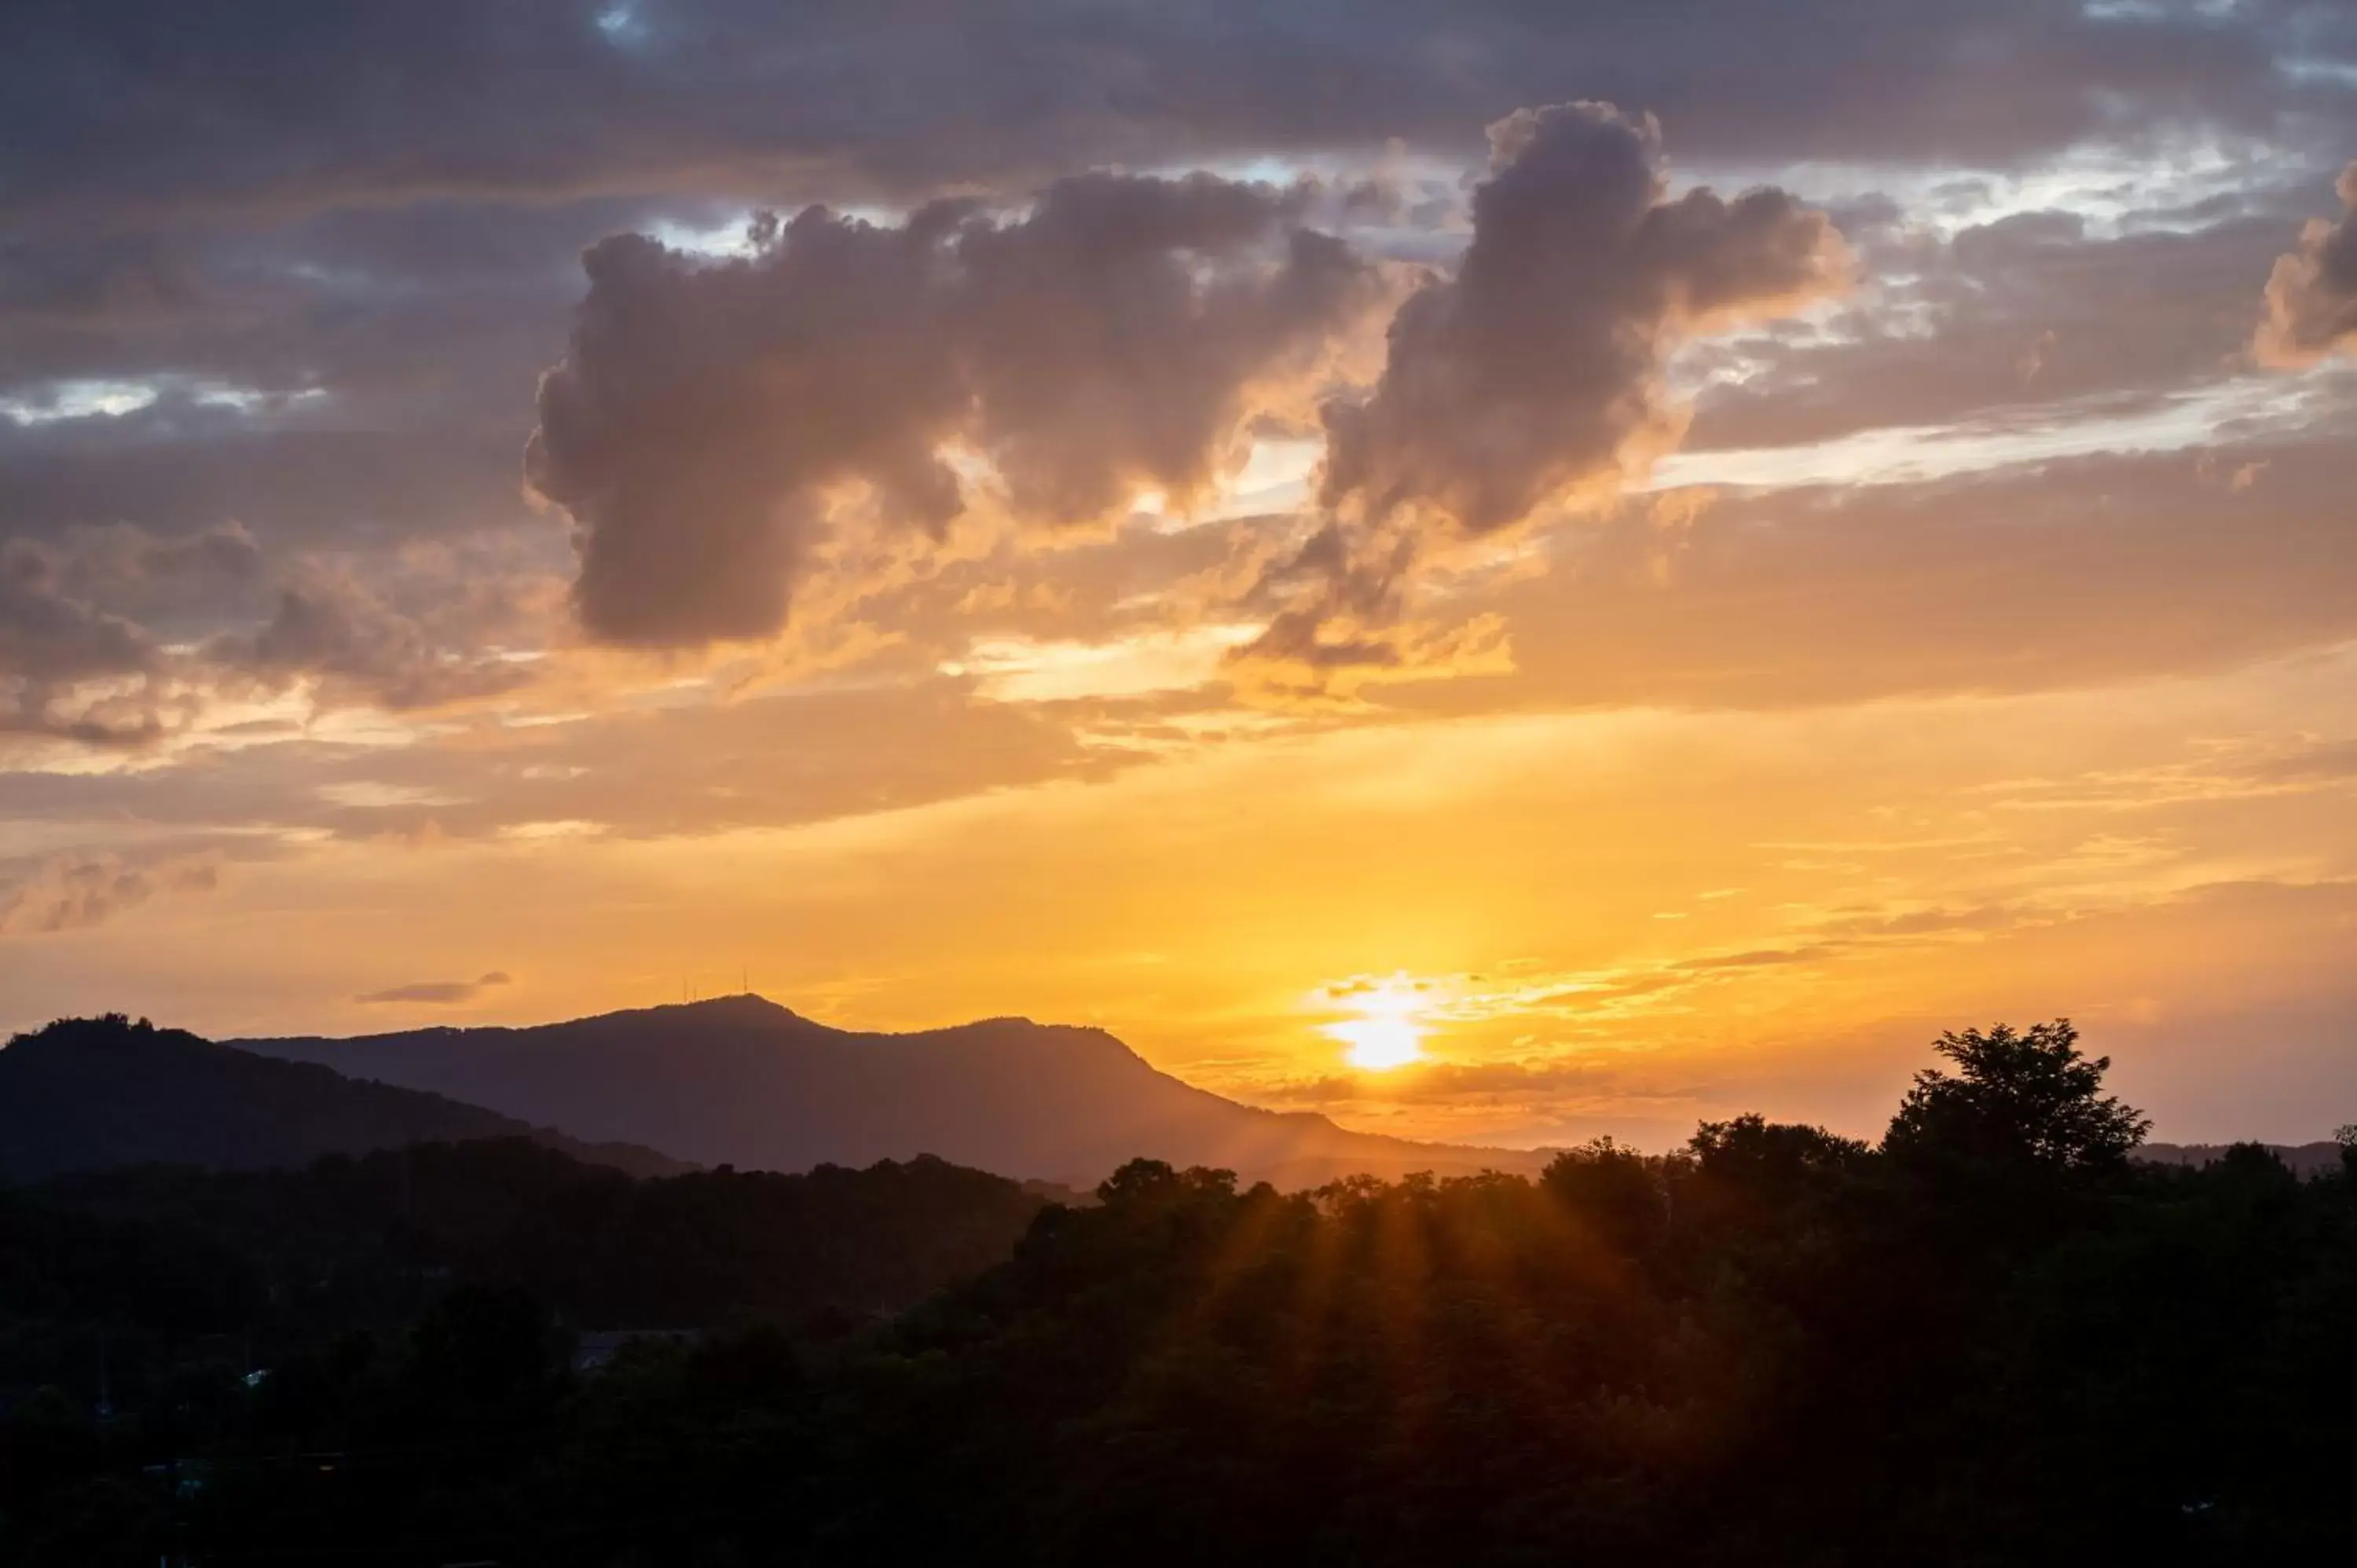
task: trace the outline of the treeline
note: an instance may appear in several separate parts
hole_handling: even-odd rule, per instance
[[[2341,1554],[2357,1515],[2357,1170],[2303,1181],[2254,1145],[2203,1169],[2144,1167],[2126,1156],[2145,1129],[2061,1025],[1948,1036],[1877,1146],[1751,1117],[1705,1125],[1679,1155],[1646,1157],[1602,1142],[1558,1159],[1542,1179],[1356,1181],[1297,1196],[1138,1161],[1104,1184],[1094,1207],[1042,1209],[1006,1261],[859,1333],[813,1335],[764,1323],[630,1348],[604,1371],[577,1375],[549,1299],[510,1283],[450,1289],[404,1327],[325,1335],[277,1361],[256,1387],[187,1397],[168,1466],[62,1398],[40,1395],[9,1418],[1,1495],[20,1561],[573,1564],[1289,1563],[1384,1565],[1630,1561],[1706,1564],[2244,1563]]]
[[[597,1327],[705,1327],[764,1321],[793,1324],[812,1316],[867,1319],[1004,1259],[1047,1198],[1023,1184],[925,1157],[854,1170],[830,1165],[794,1175],[721,1169],[646,1180],[579,1161],[527,1140],[509,1137],[321,1158],[298,1171],[198,1171],[153,1165],[57,1176],[30,1192],[44,1206],[209,1243],[244,1261],[278,1304],[272,1325],[299,1333],[396,1324],[415,1314],[451,1280],[523,1288],[571,1321]]]
[[[571,1359],[585,1331],[780,1326],[808,1346],[866,1329],[931,1292],[1004,1260],[1049,1198],[1016,1182],[928,1158],[791,1175],[720,1170],[640,1180],[521,1139],[495,1139],[321,1159],[297,1171],[206,1171],[155,1165],[77,1174],[0,1193],[0,1562],[153,1563],[176,1539],[184,1503],[237,1493],[236,1465],[263,1462],[277,1476],[306,1472],[287,1455],[369,1437],[445,1446],[477,1424],[481,1401],[513,1380],[551,1392],[571,1387]]]

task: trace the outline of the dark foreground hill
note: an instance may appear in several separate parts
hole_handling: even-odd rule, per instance
[[[1545,1157],[1524,1152],[1423,1144],[1351,1132],[1315,1113],[1277,1113],[1238,1104],[1157,1070],[1107,1032],[1005,1018],[915,1034],[862,1034],[833,1029],[748,994],[528,1028],[442,1028],[349,1039],[259,1039],[234,1042],[240,1048],[456,1098],[587,1138],[639,1141],[700,1162],[785,1171],[928,1155],[1004,1175],[1092,1185],[1134,1156],[1223,1169],[1289,1188],[1314,1187],[1345,1175],[1472,1174],[1482,1169],[1536,1170]]]
[[[648,1176],[690,1169],[684,1162],[629,1144],[592,1145],[528,1122],[425,1091],[351,1080],[324,1068],[274,1060],[213,1044],[189,1034],[112,1016],[62,1021],[16,1037],[0,1051],[0,1179],[27,1183],[60,1172],[145,1163],[244,1169],[302,1165],[325,1154],[350,1154],[432,1141],[527,1137],[587,1160]]]

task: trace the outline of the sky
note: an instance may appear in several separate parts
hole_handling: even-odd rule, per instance
[[[2163,1138],[2310,1140],[2357,1111],[2357,5],[2266,0],[1649,0],[1649,4],[625,0],[321,5],[19,0],[0,15],[0,1029],[114,1009],[220,1036],[541,1021],[751,988],[832,1025],[907,1029],[1005,1014],[1106,1026],[1159,1067],[1236,1098],[1410,1136],[1534,1146],[1608,1133],[1656,1148],[1745,1110],[1873,1133],[1942,1030],[2069,1015]]]

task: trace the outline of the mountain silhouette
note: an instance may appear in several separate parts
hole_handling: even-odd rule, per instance
[[[753,994],[523,1028],[438,1028],[347,1039],[294,1038],[233,1041],[239,1048],[458,1099],[587,1138],[638,1142],[707,1164],[786,1171],[928,1155],[1010,1176],[1093,1184],[1135,1156],[1235,1170],[1243,1178],[1302,1188],[1348,1175],[1469,1174],[1485,1168],[1534,1171],[1544,1157],[1525,1152],[1425,1144],[1347,1131],[1317,1113],[1267,1112],[1227,1100],[1157,1070],[1108,1032],[1006,1018],[901,1035],[834,1030]]]
[[[2321,1141],[2295,1145],[2262,1144],[2288,1169],[2303,1176],[2318,1176],[2343,1168],[2342,1147],[2336,1142]],[[2213,1144],[2184,1144],[2161,1143],[2141,1144],[2133,1152],[2136,1158],[2152,1164],[2201,1167],[2227,1159],[2235,1148],[2248,1145]]]
[[[425,1143],[525,1136],[576,1158],[643,1176],[672,1175],[692,1167],[650,1148],[591,1144],[503,1114],[428,1092],[350,1079],[323,1068],[268,1058],[207,1041],[192,1034],[113,1016],[60,1021],[13,1039],[0,1053],[0,1178],[26,1183],[65,1172],[141,1164],[173,1164],[235,1170],[298,1166],[327,1154],[355,1154]]]

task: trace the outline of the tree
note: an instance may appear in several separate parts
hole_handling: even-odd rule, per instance
[[[2065,1018],[2018,1032],[2007,1026],[1944,1034],[1932,1048],[1956,1068],[1953,1075],[1938,1068],[1921,1070],[1885,1135],[1883,1151],[1904,1165],[2029,1165],[2059,1175],[2119,1169],[2151,1125],[2148,1117],[2101,1090],[2110,1058],[2087,1058],[2078,1048],[2076,1028]]]
[[[1870,1153],[1864,1142],[1844,1137],[1814,1125],[1770,1122],[1759,1113],[1747,1113],[1727,1121],[1700,1123],[1686,1145],[1703,1175],[1709,1179],[1742,1187],[1771,1201],[1785,1202],[1809,1187],[1852,1174]]]
[[[1659,1232],[1669,1212],[1659,1163],[1608,1136],[1598,1136],[1586,1144],[1557,1155],[1544,1169],[1541,1185],[1577,1213],[1604,1240],[1623,1251],[1642,1247]]]

